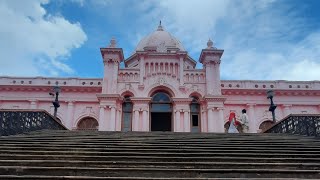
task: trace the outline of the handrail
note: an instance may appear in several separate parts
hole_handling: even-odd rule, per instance
[[[290,114],[278,122],[269,127],[261,133],[286,133],[303,135],[320,137],[320,114]]]
[[[46,111],[45,110],[33,109],[32,110],[28,109],[0,109],[0,136],[5,136],[19,134],[27,132],[46,129],[59,130],[67,130],[67,129],[61,122]]]

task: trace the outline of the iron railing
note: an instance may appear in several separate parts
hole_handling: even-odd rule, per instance
[[[5,136],[19,134],[27,132],[46,129],[57,130],[67,130],[67,128],[61,124],[62,123],[47,112],[48,111],[42,110],[19,110],[15,109],[15,110],[0,109],[0,136]]]
[[[268,128],[263,132],[266,133],[286,133],[302,135],[320,137],[320,115],[302,114],[291,114],[282,120]]]

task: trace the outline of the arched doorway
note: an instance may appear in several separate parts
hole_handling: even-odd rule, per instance
[[[86,117],[84,118],[83,118],[79,121],[77,126],[77,130],[98,130],[99,125],[97,120],[91,117]]]
[[[152,96],[151,105],[150,103],[151,120],[150,118],[151,124],[151,131],[171,131],[172,129],[172,102],[170,97],[167,93],[161,92],[157,92]]]
[[[192,95],[192,100],[190,105],[191,125],[191,132],[200,132],[200,108],[199,99],[197,97],[193,96]]]
[[[124,99],[124,101],[122,105],[122,112],[123,114],[122,119],[121,130],[125,132],[131,131],[131,125],[133,105],[129,96],[126,96]]]

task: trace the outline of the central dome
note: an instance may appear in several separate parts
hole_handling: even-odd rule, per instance
[[[170,49],[175,50],[185,51],[185,50],[181,43],[174,37],[169,33],[168,32],[163,30],[163,28],[160,23],[156,31],[145,37],[139,42],[135,50],[136,51],[144,51],[147,49],[155,50],[157,52],[167,52],[169,48]]]

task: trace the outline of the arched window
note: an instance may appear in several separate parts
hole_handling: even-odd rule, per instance
[[[172,112],[172,109],[171,100],[168,94],[167,94],[163,92],[157,92],[152,98],[151,108],[151,112]]]
[[[265,120],[267,121],[262,122],[259,127],[259,129],[261,129],[263,131],[272,126],[273,125],[273,121],[269,120]]]
[[[121,128],[122,126],[122,131],[126,132],[131,131],[131,125],[132,115],[133,105],[131,101],[130,96],[126,96],[125,98],[124,96],[124,101],[122,105],[122,123]]]
[[[86,118],[82,118],[79,122],[77,126],[77,129],[80,130],[98,130],[98,127],[99,125],[97,120],[91,117],[84,117]]]
[[[199,99],[197,97],[193,96],[192,95],[192,100],[190,105],[191,125],[191,132],[199,132],[200,130],[200,122],[199,124],[200,118],[200,108]]]

